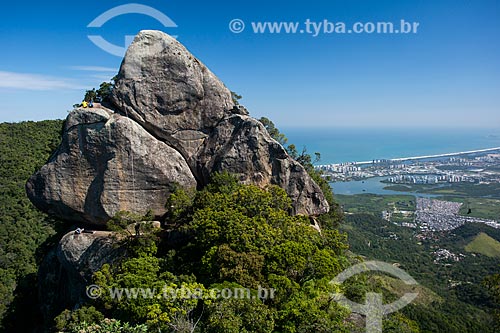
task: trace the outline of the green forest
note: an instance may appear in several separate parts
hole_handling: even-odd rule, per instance
[[[419,283],[435,292],[436,296],[430,304],[412,303],[401,312],[418,323],[422,332],[496,332],[498,323],[494,323],[494,314],[499,305],[495,301],[495,292],[486,282],[494,273],[500,270],[499,258],[478,254],[468,254],[465,248],[481,233],[485,233],[500,241],[500,231],[481,224],[467,224],[452,231],[436,233],[433,238],[419,241],[414,238],[415,232],[412,228],[399,227],[371,213],[347,215],[340,229],[347,232],[351,250],[369,259],[375,259],[397,264],[415,278]],[[436,257],[433,252],[440,249],[446,249],[456,254],[465,253],[465,257],[459,261],[451,260],[435,261]]]
[[[25,191],[25,183],[35,170],[41,167],[60,143],[62,126],[63,122],[59,120],[51,121],[12,123],[0,123],[0,315],[4,328],[14,329],[18,331],[23,331],[15,328],[27,321],[15,311],[19,311],[35,314],[31,318],[38,321],[36,298],[37,298],[36,279],[37,268],[45,250],[61,224],[35,209],[27,197]]]
[[[499,300],[498,276],[490,274],[498,270],[498,262],[493,258],[478,256],[449,267],[435,265],[425,248],[431,244],[418,245],[412,239],[411,232],[388,223],[373,215],[360,213],[344,217],[325,180],[313,169],[313,158],[304,150],[299,153],[294,145],[287,145],[288,152],[301,163],[321,186],[332,207],[331,212],[317,218],[321,233],[313,227],[314,219],[290,214],[290,200],[281,188],[270,186],[264,189],[238,183],[235,177],[226,173],[214,174],[209,185],[198,191],[177,190],[164,200],[168,211],[162,221],[163,227],[136,235],[121,231],[134,221],[149,221],[150,217],[121,212],[108,223],[109,230],[116,230],[118,246],[125,247],[127,255],[113,264],[105,264],[94,274],[91,283],[100,287],[100,296],[62,311],[52,318],[41,318],[37,286],[37,271],[42,259],[71,226],[36,210],[26,197],[24,186],[29,176],[46,162],[60,142],[63,121],[49,121],[0,124],[0,301],[0,315],[2,332],[239,332],[364,332],[364,321],[333,300],[332,293],[342,292],[352,300],[363,303],[367,291],[381,292],[386,300],[398,299],[403,291],[392,279],[384,275],[362,274],[347,280],[341,287],[328,283],[344,269],[367,258],[399,263],[422,285],[420,289],[424,299],[384,318],[384,332],[494,332],[494,316]],[[123,288],[155,288],[162,291],[166,287],[172,292],[186,291],[197,297],[115,297],[111,291]],[[481,230],[499,241],[500,235],[483,230],[461,228],[441,246],[465,246]],[[213,290],[248,290],[248,297],[232,298],[216,297]],[[269,132],[284,145],[287,140],[268,119],[261,119]],[[452,288],[443,282],[451,279],[472,281]],[[391,233],[399,235],[397,242],[387,236]]]

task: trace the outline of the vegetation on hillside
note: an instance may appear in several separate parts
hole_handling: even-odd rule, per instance
[[[320,233],[312,227],[309,218],[304,216],[292,216],[288,213],[291,202],[283,189],[272,185],[264,189],[251,185],[242,185],[230,173],[213,174],[211,184],[193,194],[179,189],[167,199],[167,207],[171,208],[164,222],[167,227],[156,236],[144,235],[132,255],[114,265],[105,265],[94,276],[93,283],[100,286],[101,296],[87,304],[88,308],[93,307],[106,318],[113,318],[134,326],[146,324],[151,331],[176,332],[350,332],[354,327],[349,320],[349,310],[332,301],[331,294],[340,290],[328,282],[352,263],[346,254],[347,245],[345,236],[333,227],[324,227]],[[387,332],[418,332],[418,324],[397,313],[386,322]],[[58,328],[70,332],[72,328],[83,323],[80,315],[76,321],[66,310],[57,318]],[[356,280],[343,286],[351,297],[362,300],[367,284]],[[219,292],[226,290],[244,290],[240,297],[221,297]],[[136,297],[116,297],[116,290],[136,290]],[[86,315],[86,323],[103,320],[99,315]]]
[[[343,322],[349,313],[335,303],[330,303],[329,294],[333,287],[327,283],[349,263],[343,253],[347,246],[344,236],[334,229],[325,229],[321,234],[312,228],[307,217],[289,215],[290,200],[282,189],[274,186],[264,189],[239,184],[234,177],[226,173],[214,175],[211,183],[203,190],[191,195],[179,188],[169,199],[168,204],[173,209],[166,222],[172,229],[161,236],[159,241],[150,243],[138,256],[128,258],[116,266],[105,265],[94,277],[94,282],[100,286],[104,292],[94,306],[108,317],[126,320],[135,324],[146,323],[152,329],[177,332],[179,327],[188,327],[190,332],[196,325],[207,332],[272,332],[277,330],[287,332],[307,332],[312,326],[319,332],[329,332],[333,327],[340,331],[347,331]],[[159,297],[118,300],[109,293],[110,288],[155,288],[163,291],[165,287],[175,290],[199,291],[206,296],[198,298],[185,298]],[[254,297],[224,299],[210,296],[209,290],[221,290],[225,288],[247,288]],[[262,288],[274,288],[276,297],[262,300],[255,297]],[[170,242],[172,238],[185,240],[178,244]]]
[[[465,246],[465,250],[468,252],[478,253],[490,257],[495,257],[500,258],[500,242],[494,239],[487,234],[483,232],[481,232],[468,244]]]
[[[478,198],[483,197],[498,199],[500,198],[500,184],[496,183],[477,183],[462,182],[458,183],[453,183],[441,185],[416,184],[394,185],[388,185],[383,189],[408,192],[426,193],[444,196],[451,196],[465,198],[474,197]]]
[[[497,275],[491,275],[498,267],[498,261],[479,254],[449,266],[433,264],[430,249],[438,246],[460,251],[481,231],[500,241],[500,235],[482,226],[464,226],[435,244],[414,242],[411,230],[398,227],[369,214],[360,215],[364,205],[351,200],[355,214],[347,216],[347,223],[342,223],[342,211],[334,199],[326,179],[314,170],[313,164],[320,156],[311,157],[304,149],[299,153],[276,128],[270,120],[262,117],[261,121],[275,139],[285,145],[288,153],[302,164],[322,188],[333,209],[317,219],[322,229],[321,233],[314,229],[308,217],[288,215],[290,200],[282,189],[272,186],[263,189],[238,183],[233,176],[226,173],[213,175],[212,182],[200,191],[190,192],[179,189],[164,201],[169,210],[162,222],[166,227],[160,231],[144,233],[139,237],[127,233],[129,256],[113,265],[105,265],[95,274],[92,282],[101,286],[102,296],[64,311],[54,318],[52,330],[70,332],[145,332],[158,329],[167,332],[336,332],[363,331],[364,322],[350,316],[349,311],[331,300],[331,292],[339,290],[328,282],[338,273],[359,259],[347,249],[374,259],[399,263],[427,288],[419,285],[420,300],[384,320],[384,332],[494,332],[491,314],[500,302]],[[64,225],[36,210],[26,197],[24,186],[29,176],[43,165],[59,144],[62,120],[0,125],[0,314],[4,331],[31,331],[40,325],[37,300],[37,264],[50,247],[54,247],[59,239],[57,232],[64,229]],[[345,281],[342,291],[351,299],[362,303],[367,291],[383,292],[385,301],[398,299],[405,288],[396,280],[367,274]],[[118,299],[110,294],[110,289],[126,287],[156,288],[162,292],[161,297],[135,297]],[[110,229],[118,230],[135,221],[146,219],[122,211],[109,223]],[[213,292],[219,290],[242,290],[248,291],[250,297],[232,298],[216,297]],[[413,204],[406,196],[398,202],[402,209]],[[366,210],[388,203],[381,199]],[[197,297],[180,297],[179,292],[189,292]],[[343,232],[349,233],[349,246]],[[269,297],[261,296],[265,287]],[[461,284],[452,284],[457,281],[468,281]],[[168,292],[164,298],[165,285]]]
[[[0,124],[0,318],[4,330],[12,331],[15,326],[17,331],[24,331],[25,324],[32,325],[37,319],[37,300],[36,280],[37,264],[43,254],[43,245],[54,233],[58,223],[36,209],[27,198],[25,191],[25,183],[35,170],[39,169],[46,161],[59,144],[62,126],[62,121],[58,120],[36,122],[6,123]],[[31,321],[27,321],[20,316],[16,315],[18,308],[30,315]]]
[[[481,224],[467,224],[450,232],[441,232],[426,240],[416,240],[415,229],[400,227],[382,219],[379,214],[363,213],[346,215],[346,220],[340,229],[347,232],[351,250],[370,259],[374,259],[397,264],[416,279],[421,284],[433,290],[438,296],[429,304],[413,303],[400,311],[418,323],[422,332],[494,332],[491,314],[495,312],[494,298],[490,295],[482,281],[492,273],[499,270],[498,259],[478,254],[473,256],[465,251],[465,247],[482,231],[500,241],[500,231]],[[467,254],[459,262],[452,259],[436,261],[434,252],[439,249],[446,249],[455,254]]]

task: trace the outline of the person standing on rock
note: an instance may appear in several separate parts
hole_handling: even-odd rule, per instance
[[[135,226],[135,236],[138,237],[140,236],[140,223],[136,223]]]

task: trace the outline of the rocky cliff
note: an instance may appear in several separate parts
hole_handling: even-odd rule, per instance
[[[82,233],[78,234],[73,231],[63,236],[58,245],[46,254],[40,266],[38,274],[40,309],[45,319],[52,318],[65,309],[70,309],[88,299],[85,287],[91,284],[93,274],[105,264],[112,264],[126,255],[126,248],[118,242],[120,235],[110,232],[97,231],[92,233]]]
[[[327,212],[329,207],[319,187],[300,164],[290,157],[282,146],[269,135],[262,124],[249,116],[245,109],[234,105],[230,92],[214,74],[175,39],[159,31],[143,31],[138,34],[126,53],[117,78],[110,108],[76,109],[67,116],[61,146],[43,167],[30,178],[26,186],[29,198],[38,208],[64,219],[103,225],[121,209],[142,214],[151,209],[158,217],[164,214],[166,198],[176,186],[200,188],[207,184],[210,174],[217,171],[227,171],[238,175],[242,182],[262,186],[275,184],[285,189],[292,200],[294,214],[316,215]]]

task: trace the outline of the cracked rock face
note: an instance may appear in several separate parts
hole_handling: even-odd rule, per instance
[[[51,319],[65,309],[72,308],[76,304],[87,301],[86,288],[92,281],[92,275],[101,268],[103,264],[113,264],[126,255],[126,247],[120,244],[120,235],[110,232],[99,231],[92,233],[85,233],[77,234],[72,231],[63,236],[58,245],[46,254],[40,266],[38,273],[39,300],[43,300],[40,304],[40,309],[45,319]]]
[[[136,121],[160,138],[168,142],[178,150],[187,158],[194,156],[213,128],[222,120],[231,114],[235,109],[230,90],[203,64],[197,59],[181,44],[175,39],[159,31],[142,31],[130,46],[121,65],[113,95],[113,101],[120,111]]]
[[[270,136],[260,122],[248,116],[246,110],[234,106],[230,92],[212,72],[172,37],[158,31],[142,31],[136,37],[123,60],[112,97],[114,108],[76,109],[69,114],[66,122],[61,145],[48,162],[30,178],[26,186],[29,198],[38,208],[67,220],[104,224],[121,209],[142,214],[151,209],[158,216],[164,214],[166,198],[176,185],[186,188],[201,187],[207,184],[210,174],[216,171],[227,171],[238,175],[242,182],[262,186],[274,183],[285,189],[293,202],[293,214],[318,215],[327,212],[329,207],[319,187],[309,176],[303,167],[289,156],[281,145]]]
[[[269,184],[274,184],[284,188],[292,200],[295,214],[318,215],[327,211],[328,206],[321,190],[318,186],[309,176],[303,166],[289,156],[284,148],[275,140],[271,138],[262,124],[257,120],[248,116],[234,115],[227,118],[216,127],[204,144],[202,149],[198,155],[197,161],[205,180],[208,181],[210,172],[227,170],[239,176],[240,181],[247,184],[253,184],[263,187]]]
[[[196,187],[196,182],[186,162],[178,152],[163,142],[156,139],[135,122],[118,114],[101,109],[76,109],[67,117],[61,145],[46,165],[28,180],[27,192],[30,199],[38,208],[67,220],[86,222],[96,224],[104,224],[120,210],[144,213],[151,209],[157,216],[165,213],[164,204],[175,183],[187,188]]]

